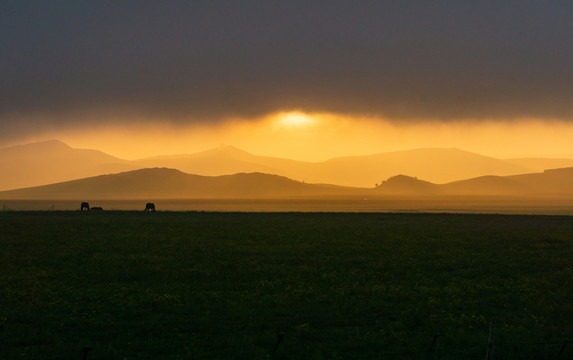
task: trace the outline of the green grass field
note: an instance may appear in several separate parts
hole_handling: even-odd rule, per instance
[[[561,347],[573,331],[573,217],[430,214],[247,213],[159,212],[155,214],[115,211],[99,213],[57,212],[0,212],[0,359],[82,359],[84,346],[91,348],[86,359],[485,359],[490,323],[493,322],[493,341],[496,359],[564,359],[573,357],[573,344]],[[273,354],[280,332],[285,335]],[[435,334],[440,334],[432,349],[428,352]]]

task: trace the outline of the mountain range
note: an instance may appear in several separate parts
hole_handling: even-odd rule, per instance
[[[519,174],[532,170],[524,166],[456,149],[420,149],[363,156],[352,156],[335,158],[320,162],[305,162],[271,157],[257,156],[230,146],[224,146],[196,154],[146,159],[133,162],[143,167],[168,167],[191,173],[211,176],[241,172],[259,172],[275,174],[312,183],[328,183],[347,186],[372,187],[378,182],[396,174],[405,174],[418,176],[433,182],[441,183],[488,174],[501,175]]]
[[[244,173],[220,176],[204,176],[187,174],[175,169],[161,168],[142,169],[108,175],[103,175],[48,185],[0,192],[0,199],[63,200],[95,199],[118,200],[141,199],[234,199],[317,197],[343,197],[366,198],[374,196],[414,195],[419,196],[489,196],[536,197],[573,199],[573,168],[568,168],[549,170],[539,173],[505,176],[485,176],[443,184],[436,184],[404,175],[399,175],[392,177],[373,188],[360,188],[321,184],[310,184],[275,175],[256,173]]]
[[[359,195],[372,190],[323,184],[309,184],[293,180],[282,176],[258,173],[241,173],[232,175],[214,176],[203,176],[184,173],[178,170],[165,168],[147,168],[114,174],[97,176],[88,178],[41,186],[0,192],[0,199],[55,199],[60,200],[93,199],[157,199],[242,198],[284,198],[316,196]]]
[[[573,167],[573,159],[547,159],[543,158],[497,159],[457,149],[417,149],[362,156],[351,156],[335,158],[320,162],[308,162],[279,158],[254,155],[231,146],[221,146],[217,148],[193,154],[154,157],[136,160],[121,159],[96,150],[73,148],[57,140],[0,148],[0,190],[5,190],[50,184],[107,174],[112,174],[146,168],[164,167],[179,170],[185,173],[207,176],[233,175],[239,173],[260,173],[277,175],[306,183],[325,183],[350,187],[371,188],[382,181],[398,174],[419,178],[435,184],[443,184],[487,175],[506,176],[538,172],[552,168]]]

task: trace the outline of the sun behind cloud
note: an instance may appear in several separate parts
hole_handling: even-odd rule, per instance
[[[276,118],[276,120],[281,126],[292,127],[305,127],[316,124],[316,120],[310,116],[300,112],[288,112],[286,113],[279,113]]]
[[[455,148],[488,156],[503,158],[525,157],[530,158],[548,157],[561,158],[573,158],[571,143],[573,132],[573,122],[526,119],[510,121],[478,120],[467,119],[462,121],[394,121],[390,119],[339,114],[296,111],[284,111],[257,118],[237,119],[209,124],[201,123],[184,126],[148,120],[144,122],[126,121],[125,125],[94,127],[85,128],[81,127],[47,133],[44,137],[32,141],[58,139],[75,148],[96,149],[121,158],[134,159],[163,155],[192,154],[214,148],[223,143],[228,144],[257,155],[277,157],[311,162],[346,156],[370,155],[387,152],[426,148]]]

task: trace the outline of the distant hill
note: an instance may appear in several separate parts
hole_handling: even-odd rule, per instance
[[[104,175],[43,186],[0,192],[0,199],[51,199],[66,200],[97,199],[170,199],[193,198],[273,198],[308,196],[343,195],[355,195],[362,194],[370,190],[318,184],[308,184],[279,176],[259,173],[248,173],[211,177],[187,174],[178,170],[163,168],[143,169],[109,175]]]
[[[503,177],[491,176],[487,176],[450,183],[444,185],[442,191],[451,194],[518,195],[554,196],[564,196],[568,197],[573,196],[573,167],[569,168],[545,170],[543,173],[535,173],[516,175]]]
[[[0,190],[12,189],[54,183],[104,174],[136,169],[137,165],[106,154],[100,151],[83,149],[74,149],[57,140],[51,140],[23,145],[0,148]]]
[[[399,195],[432,195],[439,194],[440,185],[435,184],[409,176],[401,175],[390,177],[390,178],[380,184],[378,189],[390,194]]]
[[[465,195],[512,196],[529,196],[573,198],[573,167],[569,168],[547,170],[541,173],[535,173],[507,176],[484,176],[442,184],[434,184],[403,175],[393,177],[383,182],[377,189],[380,194],[443,195]]]

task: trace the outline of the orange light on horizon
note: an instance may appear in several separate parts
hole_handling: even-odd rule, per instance
[[[557,121],[538,119],[525,119],[506,121],[494,120],[426,121],[394,121],[382,118],[326,113],[308,113],[301,111],[286,111],[269,114],[256,118],[237,118],[219,122],[195,122],[171,124],[163,119],[148,119],[144,120],[118,118],[104,127],[80,127],[43,134],[43,138],[33,140],[59,139],[75,148],[96,149],[121,158],[134,159],[162,155],[189,154],[215,148],[222,143],[231,145],[256,155],[286,158],[305,161],[322,161],[336,157],[364,155],[421,148],[457,148],[487,156],[507,158],[516,157],[554,157],[558,154],[563,157],[573,157],[573,148],[570,140],[573,136],[573,122]]]

